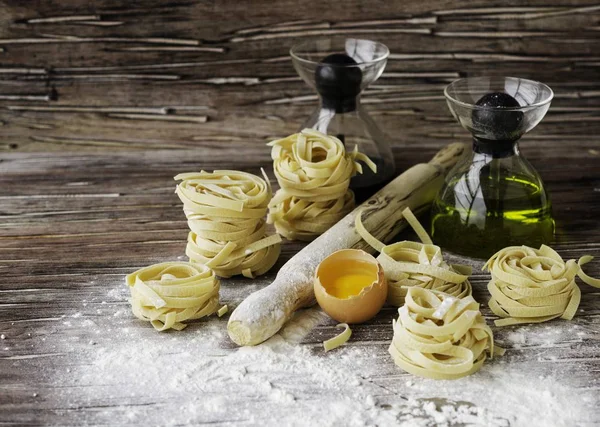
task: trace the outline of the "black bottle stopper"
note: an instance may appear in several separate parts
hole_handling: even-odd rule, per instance
[[[500,92],[493,92],[485,95],[478,100],[475,105],[486,108],[477,108],[473,110],[472,115],[473,128],[478,129],[478,133],[484,134],[484,137],[475,137],[475,143],[477,151],[502,157],[511,154],[513,149],[513,143],[519,139],[523,133],[524,112],[511,109],[520,107],[519,102],[515,98],[508,94]],[[503,111],[504,107],[508,110]]]
[[[316,88],[322,98],[322,103],[324,108],[333,109],[337,113],[344,113],[356,110],[356,99],[361,90],[362,72],[356,61],[346,54],[333,54],[324,58],[315,70],[315,76]]]
[[[521,106],[515,98],[508,94],[499,92],[493,92],[485,95],[478,100],[475,105],[486,108],[473,110],[472,117],[474,127],[483,130],[489,140],[505,140],[516,141],[522,135],[521,126],[523,121],[524,115],[522,111],[510,110],[510,108],[517,108]],[[508,111],[502,111],[503,108],[508,108]]]

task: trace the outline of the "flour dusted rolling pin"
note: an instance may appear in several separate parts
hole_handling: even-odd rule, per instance
[[[313,277],[316,268],[323,259],[335,251],[346,248],[360,248],[366,250],[371,250],[354,229],[354,219],[357,213],[364,209],[362,218],[365,228],[380,241],[387,242],[406,226],[406,221],[402,220],[402,210],[407,207],[414,211],[419,211],[428,207],[442,184],[445,175],[466,149],[465,144],[455,143],[443,148],[428,164],[417,164],[401,174],[372,197],[354,210],[288,261],[279,271],[273,283],[247,297],[233,312],[228,323],[228,332],[231,339],[239,345],[256,345],[273,336],[291,317],[296,310],[314,304]]]

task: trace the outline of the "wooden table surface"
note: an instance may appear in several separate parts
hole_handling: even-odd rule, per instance
[[[171,178],[177,173],[205,169],[236,169],[257,173],[262,166],[273,176],[266,141],[294,132],[315,106],[316,97],[297,77],[286,54],[290,45],[300,39],[335,34],[375,38],[391,46],[392,55],[383,77],[364,93],[364,104],[390,136],[399,171],[428,159],[447,142],[469,139],[446,110],[442,88],[456,77],[476,75],[517,75],[544,81],[557,93],[547,118],[520,144],[523,153],[541,174],[552,197],[557,227],[555,248],[566,260],[587,254],[599,257],[584,268],[590,275],[600,277],[600,77],[600,4],[579,1],[471,2],[425,0],[406,4],[400,12],[391,3],[329,2],[329,8],[305,1],[239,3],[182,1],[112,2],[21,2],[14,0],[0,3],[0,339],[0,425],[73,425],[158,424],[171,414],[174,424],[184,424],[178,414],[188,401],[163,395],[161,388],[140,392],[133,384],[94,374],[99,356],[114,348],[146,349],[152,356],[156,343],[184,343],[207,328],[225,328],[225,321],[200,321],[179,333],[159,334],[130,315],[123,275],[152,263],[183,258],[188,228]],[[563,391],[586,401],[585,410],[555,418],[556,425],[600,425],[597,394],[600,384],[600,292],[582,283],[582,303],[574,320],[493,330],[508,353],[499,361],[487,362],[482,371],[505,365],[531,383],[531,394],[548,378],[567,387]],[[361,375],[366,385],[378,387],[379,410],[416,394],[407,389],[412,378],[395,367],[387,353],[395,309],[386,308],[372,321],[355,327],[349,347],[363,349],[373,361]],[[224,407],[255,408],[255,415],[235,418],[196,412],[189,423],[272,424],[271,407],[251,395],[235,396],[224,392]],[[257,280],[223,279],[222,301],[232,307],[271,280],[280,266],[303,246],[287,241],[275,269]],[[323,318],[297,343],[321,358],[321,341],[337,332],[333,321]],[[310,400],[314,385],[293,375],[268,377],[269,381],[282,387],[297,382],[295,401]],[[474,270],[474,294],[489,322],[494,318],[487,306],[487,274]],[[482,406],[505,415],[508,425],[522,425],[527,421],[492,403]],[[223,333],[217,344],[224,356],[238,351]],[[460,394],[445,382],[436,397],[451,400]],[[461,384],[476,386],[484,372]],[[481,262],[452,257],[479,267]],[[540,339],[558,330],[555,340]],[[169,364],[169,354],[157,353]]]

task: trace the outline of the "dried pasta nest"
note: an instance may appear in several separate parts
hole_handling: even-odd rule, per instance
[[[402,306],[410,288],[416,287],[438,291],[459,298],[472,295],[472,288],[468,278],[472,270],[466,266],[449,265],[444,261],[440,247],[430,244],[425,244],[409,241],[403,241],[382,248],[381,253],[377,259],[384,269],[388,283],[388,303],[395,306]]]
[[[135,316],[144,321],[149,321],[156,330],[161,331],[172,329],[181,330],[187,326],[184,322],[204,317],[216,312],[219,304],[219,293],[220,285],[214,273],[209,267],[185,262],[165,262],[143,268],[126,276],[126,282],[130,289],[132,310]]]
[[[391,245],[385,245],[370,234],[363,225],[360,211],[355,218],[355,227],[360,236],[372,247],[380,253],[377,260],[383,267],[388,284],[388,293],[387,302],[393,306],[402,306],[408,291],[415,287],[442,292],[454,297],[461,298],[472,295],[472,288],[468,278],[472,270],[469,266],[457,265],[449,265],[444,261],[441,248],[433,244],[429,236],[410,209],[406,208],[402,213],[405,219],[412,227],[423,242],[402,241]]]
[[[405,304],[398,310],[399,318],[393,323],[394,335],[389,351],[396,364],[407,372],[424,377],[436,379],[457,379],[471,374],[479,370],[489,354],[500,354],[504,351],[494,346],[493,333],[486,324],[479,310],[479,304],[470,296],[456,298],[444,293],[417,287],[410,287],[407,292]]]
[[[352,191],[348,190],[343,197],[333,200],[318,202],[312,202],[293,196],[289,196],[283,191],[277,192],[270,205],[271,211],[268,217],[268,221],[274,224],[278,233],[291,240],[311,241],[317,236],[323,233],[340,220],[355,207],[355,197]]]
[[[593,257],[585,256],[576,261],[572,259],[565,262],[555,250],[543,244],[539,249],[522,246],[507,247],[499,251],[488,260],[484,268],[490,271],[491,279],[488,284],[488,289],[491,295],[489,306],[495,314],[503,318],[495,321],[496,326],[501,326],[528,323],[539,323],[560,317],[569,321],[573,318],[580,303],[581,292],[575,281],[575,277],[579,276],[586,284],[600,288],[600,280],[592,278],[582,271],[581,266],[590,261]]]
[[[362,173],[361,160],[376,173],[376,165],[365,155],[358,152],[357,147],[351,152],[346,152],[344,145],[339,139],[312,129],[305,129],[299,133],[291,135],[286,138],[270,142],[275,175],[281,188],[277,192],[269,205],[268,222],[274,224],[277,232],[289,239],[311,240],[321,234],[351,211],[355,204],[353,191],[348,189],[351,177],[357,173]]]
[[[267,180],[245,172],[225,170],[219,170],[212,172],[187,173],[178,175],[174,178],[181,181],[176,188],[176,192],[183,203],[190,230],[186,250],[186,254],[190,260],[210,267],[221,277],[229,277],[240,274],[252,278],[265,273],[274,265],[279,256],[281,238],[277,235],[267,235],[265,218],[272,192]]]

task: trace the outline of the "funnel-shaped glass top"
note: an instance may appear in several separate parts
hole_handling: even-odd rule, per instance
[[[515,141],[535,127],[540,122],[547,112],[553,97],[553,91],[545,84],[530,80],[511,77],[477,77],[457,80],[449,85],[444,91],[450,111],[463,127],[471,132],[475,138],[495,141],[500,140]]]
[[[359,151],[367,155],[377,166],[376,174],[363,164],[363,173],[352,178],[350,186],[359,201],[371,195],[385,183],[393,177],[395,170],[393,154],[386,135],[381,130],[360,103],[360,92],[380,77],[384,70],[390,50],[379,42],[354,38],[334,37],[306,41],[292,47],[290,53],[294,67],[303,80],[319,93],[319,106],[300,128],[314,128],[324,133],[336,136],[343,142],[347,150],[353,150],[356,145]]]
[[[304,81],[312,87],[316,89],[315,75],[318,68],[322,67],[343,69],[350,73],[349,67],[361,72],[360,86],[361,90],[380,77],[385,67],[390,50],[383,44],[375,41],[351,38],[333,37],[303,42],[292,47],[290,53],[295,68]],[[336,65],[328,61],[324,63],[325,57],[342,54],[350,58],[353,63],[344,63]]]

